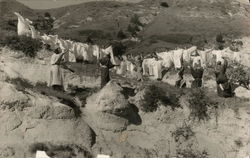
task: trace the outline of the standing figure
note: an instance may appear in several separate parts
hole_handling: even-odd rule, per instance
[[[178,76],[176,81],[175,86],[179,88],[185,88],[186,87],[186,83],[184,79],[183,80],[184,70],[185,70],[183,64],[182,66],[179,70],[177,74]]]
[[[194,80],[191,85],[191,88],[197,88],[202,87],[202,79],[204,70],[202,66],[201,67],[201,62],[202,61],[198,60],[194,63],[191,63],[190,70],[191,68],[191,74],[194,79]]]
[[[137,76],[137,81],[143,81],[143,73],[142,75],[143,71],[142,64],[143,60],[142,60],[141,56],[137,56],[135,61]]]
[[[215,73],[217,86],[217,90],[218,96],[227,98],[228,97],[233,97],[234,93],[233,93],[231,85],[229,81],[228,80],[226,73],[226,71],[228,64],[227,60],[223,57],[224,61],[223,65],[221,62],[222,61],[218,61],[216,66]]]
[[[51,57],[50,65],[51,63],[50,76],[48,86],[53,88],[53,89],[58,91],[62,91],[64,90],[63,83],[63,72],[62,67],[63,57],[65,53],[61,51],[61,50],[59,47],[55,49],[53,54]]]
[[[116,65],[113,65],[111,61],[111,57],[110,54],[105,54],[103,58],[101,59],[100,60],[100,65],[101,69],[100,67],[101,73],[101,88],[103,88],[110,80],[109,69],[113,68]]]

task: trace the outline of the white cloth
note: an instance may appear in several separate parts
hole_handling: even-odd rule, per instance
[[[116,73],[120,75],[126,74],[124,73],[127,71],[127,67],[126,62],[122,61],[121,60],[120,66],[115,69],[117,70]]]
[[[174,65],[172,53],[170,52],[160,52],[162,53],[157,53],[157,57],[158,55],[161,59],[162,57],[163,62],[162,60],[162,66],[166,68],[168,68]]]
[[[41,39],[43,43],[50,45],[53,50],[56,46],[58,42],[58,35],[48,35],[44,34],[46,35],[41,36]]]
[[[239,63],[241,62],[241,53],[239,52],[233,52],[233,60]]]
[[[74,43],[73,46],[73,52],[75,55],[76,59],[83,60],[84,60],[83,55],[85,51],[85,48],[84,48],[82,43],[78,42],[76,43]]]
[[[31,35],[32,39],[39,39],[40,37],[40,36],[39,32],[36,31],[34,27],[35,26],[29,25],[29,27],[31,31]]]
[[[173,51],[173,55],[172,53],[173,57],[173,60],[175,68],[181,68],[182,67],[183,53],[183,49],[181,49]]]
[[[142,63],[143,71],[143,75],[153,75],[152,71],[153,72],[151,65],[151,62],[155,59],[151,58],[146,58],[148,59],[144,59]]]
[[[153,78],[156,79],[162,78],[162,72],[161,74],[162,66],[162,60],[155,60],[155,59],[151,62],[151,66],[153,71]]]
[[[15,12],[13,13],[18,17],[17,32],[19,36],[23,35],[27,36],[31,36],[31,32],[29,26],[29,25],[31,22],[30,20],[26,19],[23,18],[19,13]]]
[[[183,50],[183,60],[188,63],[189,63],[191,59],[191,55],[197,48],[198,47],[194,46],[188,49]]]
[[[120,62],[117,57],[116,59],[113,53],[113,48],[114,47],[110,46],[108,47],[107,48],[102,50],[104,54],[109,54],[111,58],[111,61],[113,65],[118,65]]]
[[[212,54],[216,56],[216,63],[220,61],[223,65],[224,62],[224,59],[222,58],[223,56],[223,50],[214,50],[213,49]]]
[[[71,62],[76,62],[76,58],[73,52],[71,51],[69,51],[69,56],[68,61]]]
[[[98,61],[100,58],[100,49],[98,45],[94,45],[92,46],[93,48],[93,54],[96,58]]]
[[[102,155],[99,154],[98,153],[97,158],[112,158],[108,155],[104,155],[100,154]]]
[[[87,55],[88,61],[93,62],[95,58],[94,53],[93,55],[94,47],[93,45],[89,45],[87,49]]]
[[[168,68],[172,66],[173,64],[175,68],[181,68],[182,64],[183,56],[183,49],[178,49],[180,50],[174,50],[169,52],[165,52],[157,53],[157,55],[163,59],[162,64],[163,67]]]
[[[83,43],[81,43],[80,46],[81,46],[80,49],[80,55],[81,53],[84,61],[89,61],[90,59],[89,60],[88,49],[88,45]]]
[[[45,151],[37,151],[36,154],[36,158],[50,158],[46,153]]]

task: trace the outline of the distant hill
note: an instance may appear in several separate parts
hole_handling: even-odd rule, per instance
[[[17,0],[0,0],[0,16],[1,16],[0,20],[7,19],[11,19],[16,17],[17,16],[12,13],[14,12],[18,12],[22,14],[22,15],[27,17],[31,17],[36,15],[35,11],[33,10],[21,3],[16,1]]]
[[[147,0],[137,3],[131,3],[111,1],[107,1],[89,2],[60,8],[45,10],[33,10],[14,0],[6,0],[0,1],[1,9],[1,19],[16,18],[13,14],[14,11],[20,12],[23,16],[33,18],[40,14],[49,13],[56,18],[55,28],[54,33],[62,37],[83,41],[89,36],[97,40],[103,40],[118,39],[117,35],[120,29],[124,32],[127,37],[131,36],[131,28],[136,30],[138,36],[143,42],[131,46],[131,52],[150,51],[157,47],[175,47],[176,44],[195,44],[201,42],[212,40],[219,33],[225,34],[229,38],[236,38],[242,36],[246,36],[250,34],[250,22],[249,15],[250,7],[246,2],[242,3],[232,0],[170,0],[166,1],[162,0]]]

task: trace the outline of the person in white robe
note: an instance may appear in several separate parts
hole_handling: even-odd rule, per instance
[[[59,47],[55,49],[53,55],[51,56],[51,60],[50,62],[51,66],[49,78],[48,86],[53,88],[53,89],[58,91],[62,91],[64,90],[63,83],[63,71],[61,67],[63,60],[62,60],[65,53],[61,51]]]

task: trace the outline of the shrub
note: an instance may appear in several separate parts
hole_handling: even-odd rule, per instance
[[[140,23],[139,16],[137,14],[133,14],[135,15],[131,17],[130,22],[133,24],[137,25],[142,26],[141,21]]]
[[[154,85],[150,85],[146,87],[145,86],[144,90],[143,99],[139,105],[142,111],[147,112],[151,112],[156,111],[159,105],[168,106],[168,105],[174,108],[179,106],[178,102],[178,98],[174,95],[172,95],[168,93],[161,87]]]
[[[117,34],[117,38],[122,40],[123,39],[127,38],[126,34],[121,30],[119,30],[119,32]]]
[[[164,7],[168,8],[169,6],[167,2],[162,2],[159,4],[163,7]]]
[[[2,44],[7,46],[11,48],[12,49],[19,51],[22,51],[26,56],[31,57],[35,57],[38,50],[40,50],[42,48],[42,44],[39,40],[33,39],[30,37],[22,36],[12,35],[14,36],[9,36],[4,39],[1,42]]]
[[[175,130],[172,134],[172,138],[173,136],[175,140],[175,142],[179,142],[180,139],[183,138],[185,139],[185,141],[190,139],[191,137],[195,135],[195,133],[194,133],[189,125],[184,124],[184,126],[177,128],[176,131]]]
[[[238,63],[233,63],[231,64],[230,65],[230,66],[227,71],[227,74],[231,82],[235,84],[238,84],[248,89],[249,89],[248,84],[249,86],[249,77],[246,70],[245,71],[244,66]]]
[[[118,43],[114,43],[112,44],[113,50],[113,52],[115,56],[119,56],[123,55],[126,51],[126,48],[128,48],[121,43],[119,41]]]
[[[177,149],[177,158],[208,158],[208,154],[206,150],[201,151],[195,150],[190,147],[189,148],[183,149]]]
[[[189,106],[190,112],[191,110],[190,115],[189,117],[194,119],[203,120],[207,120],[209,118],[208,113],[208,107],[211,106],[215,106],[218,104],[212,101],[205,95],[205,91],[202,89],[198,89],[198,88],[196,89],[192,89],[188,97]]]
[[[127,31],[131,33],[131,35],[136,35],[138,31],[139,32],[140,31],[139,26],[135,25],[133,25],[129,24],[127,28]]]

